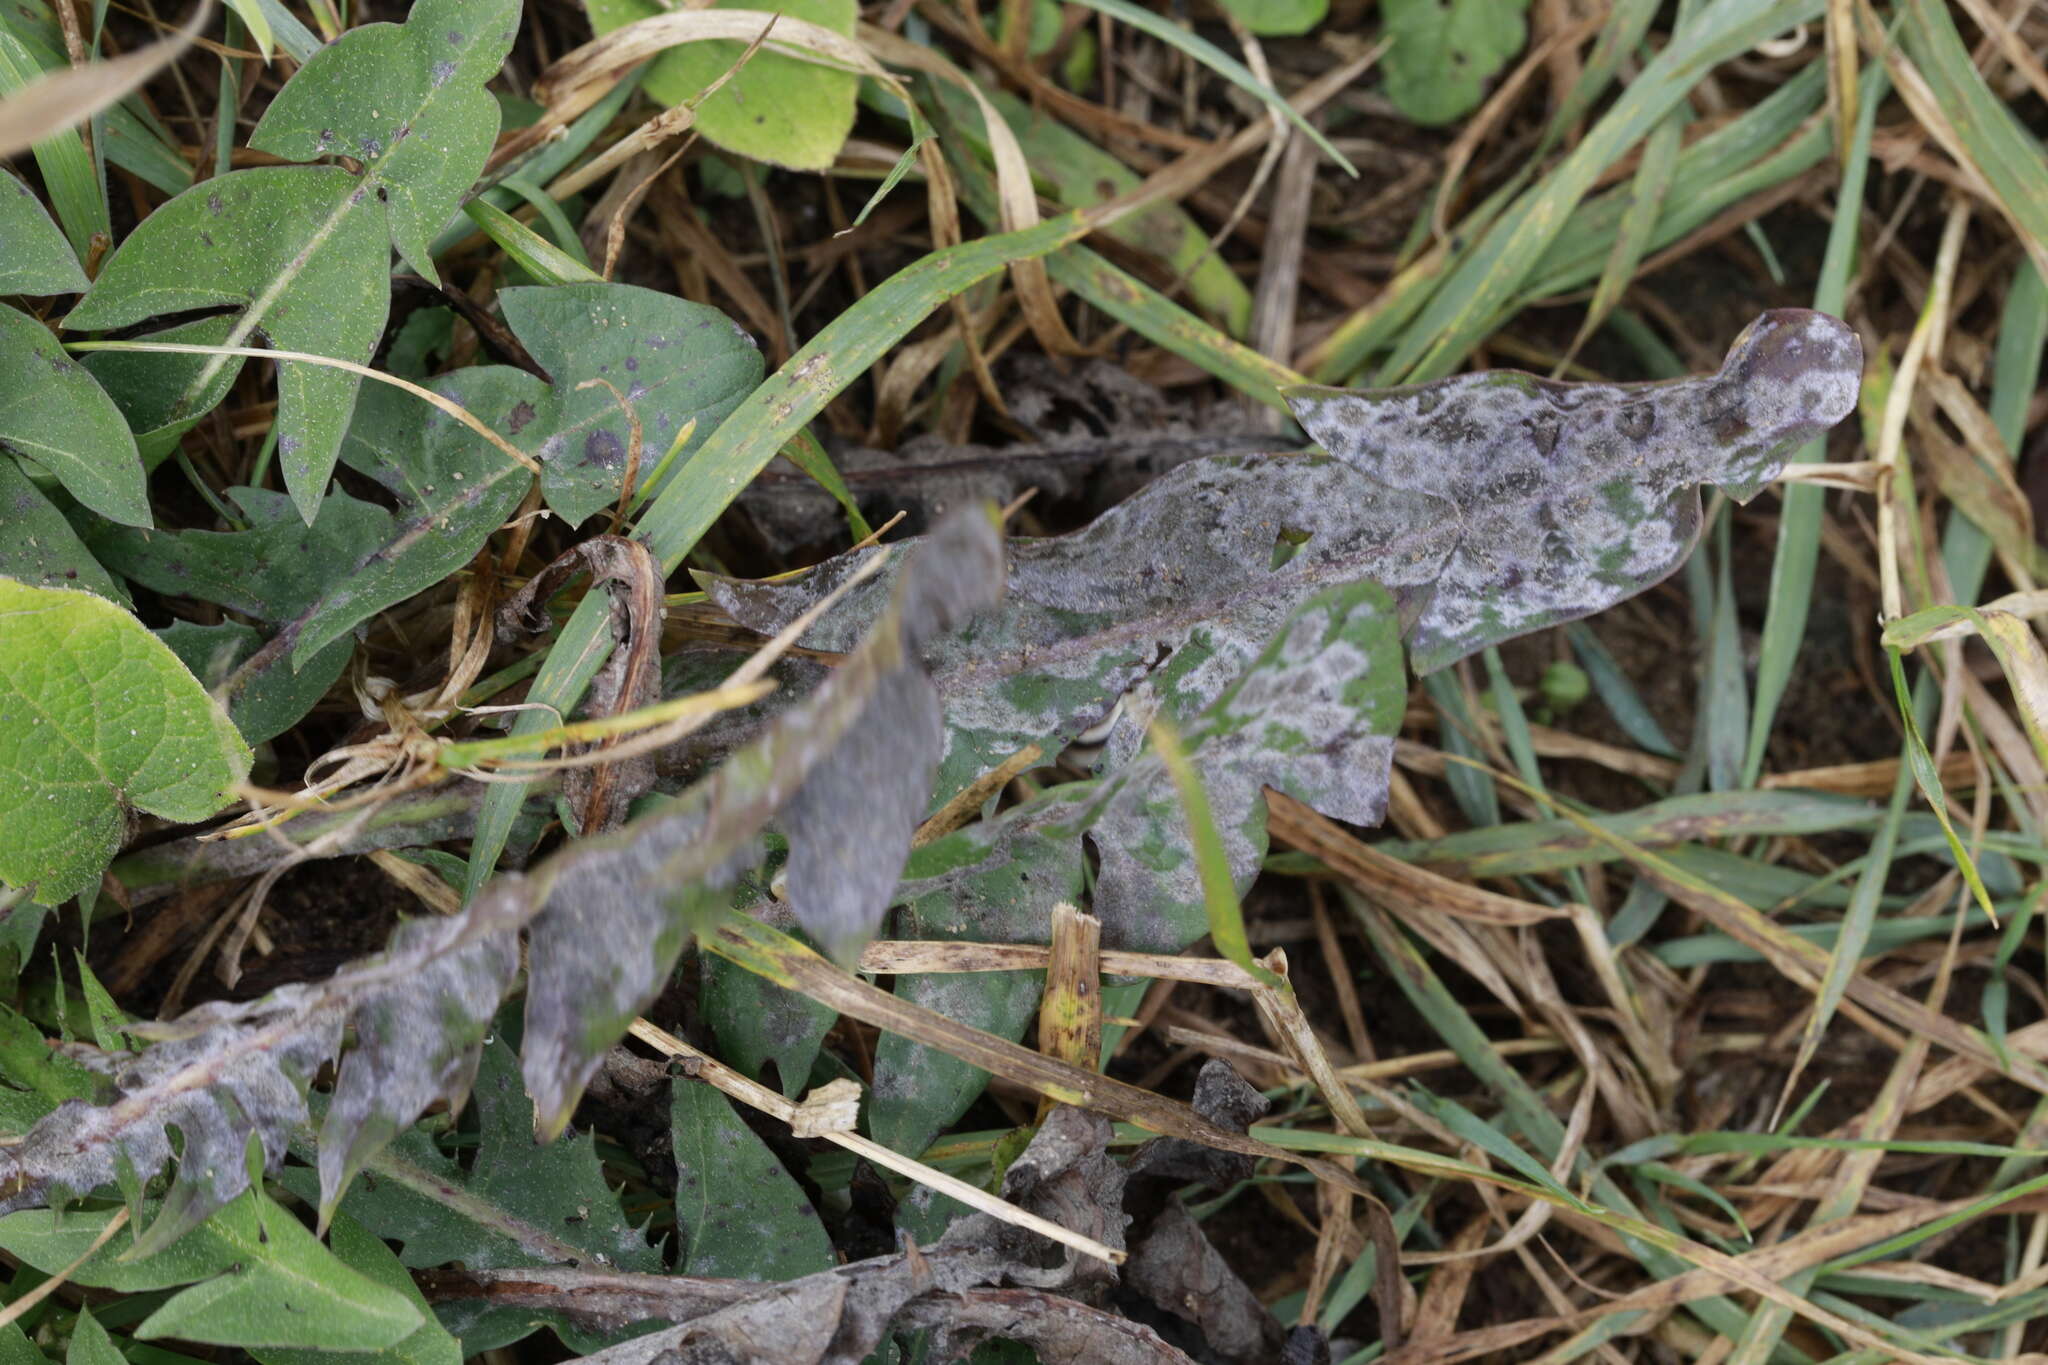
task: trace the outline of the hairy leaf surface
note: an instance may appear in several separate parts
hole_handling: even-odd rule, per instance
[[[119,843],[129,809],[189,822],[214,815],[249,769],[250,754],[225,716],[170,651],[127,612],[99,595],[72,589],[35,587],[0,578],[0,809],[0,882],[26,889],[37,903],[55,905],[95,884]]]
[[[482,85],[498,71],[516,33],[519,0],[421,0],[402,25],[370,24],[352,30],[314,54],[275,97],[248,145],[296,162],[338,155],[358,164],[273,166],[239,171],[195,185],[153,213],[124,241],[66,322],[71,329],[105,330],[180,311],[227,307],[237,311],[225,343],[243,347],[258,338],[274,346],[367,364],[389,312],[388,253],[394,243],[415,271],[438,280],[428,245],[479,173],[499,128],[498,105]],[[300,516],[312,522],[340,448],[361,380],[351,372],[285,361],[279,372],[278,457]],[[219,376],[240,368],[240,358],[213,355],[188,371],[176,416],[191,417],[219,399]]]

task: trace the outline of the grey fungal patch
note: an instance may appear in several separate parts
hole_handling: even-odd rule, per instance
[[[457,73],[457,66],[451,61],[442,60],[434,63],[431,69],[431,80],[433,87],[438,88],[444,85]]]
[[[536,411],[532,403],[521,401],[513,406],[508,415],[508,426],[511,434],[517,435],[536,417]]]
[[[623,467],[626,459],[625,445],[618,435],[608,429],[600,428],[589,433],[584,442],[583,464],[608,470]]]
[[[1305,388],[1288,393],[1289,406],[1319,445],[1379,486],[1429,495],[1449,505],[1435,533],[1450,543],[1442,574],[1410,637],[1416,668],[1430,672],[1491,643],[1595,612],[1662,579],[1680,564],[1699,526],[1699,486],[1714,483],[1744,501],[1776,474],[1790,454],[1854,411],[1862,354],[1856,334],[1837,320],[1807,310],[1782,310],[1762,316],[1737,339],[1717,374],[1657,384],[1563,384],[1512,373],[1466,375],[1408,388],[1351,391]],[[1361,420],[1360,403],[1373,410],[1373,421]]]

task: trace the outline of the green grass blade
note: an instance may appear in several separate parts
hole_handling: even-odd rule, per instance
[[[1711,68],[1791,26],[1811,20],[1821,12],[1823,0],[1711,0],[1641,73],[1577,147],[1487,233],[1432,298],[1385,367],[1381,382],[1415,382],[1448,375],[1496,323],[1599,175],[1668,114]]]
[[[1817,486],[1800,484],[1782,488],[1782,508],[1767,608],[1760,640],[1754,699],[1741,785],[1754,786],[1761,774],[1779,707],[1792,677],[1805,636],[1818,557],[1825,492]],[[1849,160],[1844,169],[1813,307],[1822,312],[1839,313],[1844,305],[1848,281],[1854,269],[1876,111],[1889,85],[1882,64],[1872,63],[1859,84],[1859,109]],[[1815,463],[1826,458],[1826,441],[1812,442],[1792,455],[1792,463]]]
[[[1286,990],[1286,983],[1252,955],[1230,866],[1205,790],[1174,730],[1162,719],[1155,719],[1150,729],[1150,743],[1166,767],[1184,808],[1202,890],[1211,940],[1220,953],[1269,987]]]
[[[1124,0],[1076,0],[1081,4],[1122,22],[1174,48],[1213,71],[1283,117],[1348,174],[1357,177],[1357,168],[1343,155],[1279,93],[1222,50],[1162,16]]]
[[[475,198],[463,206],[464,213],[522,270],[535,281],[544,285],[576,283],[604,283],[603,278],[582,259],[580,242],[573,255],[483,198]],[[568,240],[577,241],[572,231]]]
[[[1950,820],[1940,778],[1922,734],[1912,695],[1906,682],[1900,649],[1887,646],[1886,652],[1902,721],[1905,727],[1908,763],[1913,777],[1940,825],[1956,863],[1978,904],[1996,922],[1996,912],[1973,859]]]
[[[1075,241],[1085,229],[1072,214],[1025,229],[972,241],[928,255],[880,284],[820,331],[726,419],[638,519],[638,534],[671,573],[760,469],[836,396],[948,299],[1020,259],[1038,258]],[[610,611],[601,594],[592,594],[580,602],[534,681],[527,700],[544,705],[522,713],[511,732],[520,735],[553,723],[551,712],[568,715],[611,650]],[[494,869],[525,796],[527,783],[491,785],[480,803],[464,895],[473,896]]]
[[[2030,261],[2022,261],[2006,298],[1999,325],[1989,413],[2010,455],[2019,451],[2025,435],[2027,407],[2042,366],[2044,345],[2048,345],[2048,288],[2039,269]],[[1991,538],[1958,510],[1952,513],[1945,529],[1942,552],[1952,592],[1959,603],[1974,604],[1991,561]]]

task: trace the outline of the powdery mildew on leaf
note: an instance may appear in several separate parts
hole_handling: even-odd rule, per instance
[[[938,746],[938,710],[916,661],[916,647],[994,598],[1001,588],[1001,549],[992,524],[972,510],[939,527],[900,579],[892,607],[814,695],[780,715],[760,737],[662,810],[609,835],[574,843],[525,878],[523,894],[543,908],[533,924],[524,1049],[525,1074],[542,1133],[558,1132],[608,1047],[663,985],[697,918],[752,860],[759,831],[781,812],[790,835],[789,898],[798,919],[822,944],[856,952],[884,910],[926,799]],[[814,792],[817,776],[852,770],[864,779],[852,785],[837,776]]]
[[[1701,515],[1699,485],[1715,483],[1743,502],[1776,474],[1791,451],[1825,433],[1855,408],[1862,358],[1856,333],[1831,317],[1802,309],[1765,313],[1737,339],[1717,374],[1645,385],[1565,384],[1512,372],[1466,375],[1397,390],[1293,389],[1289,407],[1326,451],[1383,485],[1439,499],[1446,515],[1438,533],[1452,543],[1431,598],[1409,639],[1415,668],[1427,673],[1501,640],[1591,614],[1655,584],[1679,566],[1697,534]]]
[[[1244,676],[1181,735],[1208,797],[1239,894],[1249,887],[1267,848],[1264,787],[1271,786],[1344,821],[1376,825],[1385,811],[1389,767],[1406,691],[1393,600],[1377,585],[1360,584],[1319,595],[1301,608]],[[1091,909],[1102,922],[1105,948],[1176,953],[1207,931],[1204,902],[1183,803],[1162,761],[1149,748],[1098,781],[1068,784],[918,851],[899,894],[911,919],[903,936],[972,937],[985,941],[1044,942],[1052,904],[1073,897],[1080,880],[1084,837],[1099,859]],[[871,1117],[875,1130],[916,1151],[970,1103],[986,1078],[954,1059],[885,1035],[878,1049]],[[1014,1037],[1034,1010],[1041,974],[899,977],[897,993],[989,1030]]]

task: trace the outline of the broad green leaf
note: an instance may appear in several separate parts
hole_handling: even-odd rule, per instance
[[[88,1311],[82,1309],[75,1324],[66,1358],[66,1365],[126,1365],[125,1359],[106,1331]]]
[[[377,384],[358,403],[341,458],[390,492],[392,511],[335,492],[308,526],[276,493],[233,490],[252,524],[248,532],[107,533],[94,541],[117,571],[158,591],[226,605],[268,624],[266,645],[239,659],[224,681],[231,713],[253,742],[281,733],[305,714],[346,665],[354,626],[461,570],[514,510],[531,482],[530,471],[476,432],[410,394]],[[459,370],[427,385],[542,461],[544,489],[554,509],[575,522],[618,502],[637,418],[640,431],[639,475],[647,476],[693,422],[695,432],[674,463],[680,463],[758,381],[763,363],[751,340],[715,309],[626,285],[506,289],[499,300],[518,337],[558,381],[551,386],[522,371],[496,365]],[[133,359],[128,353],[105,352],[101,359]]]
[[[49,1359],[32,1343],[18,1323],[10,1322],[0,1326],[0,1365],[50,1365]]]
[[[859,76],[792,57],[758,49],[739,72],[697,109],[695,128],[707,141],[738,155],[795,170],[824,170],[832,164],[853,126]],[[747,45],[734,40],[684,43],[655,57],[642,87],[656,99],[674,106],[695,98],[737,63]],[[787,0],[773,7],[738,1],[713,7],[777,12],[851,37],[859,13],[855,0]],[[589,0],[588,9],[593,28],[599,35],[670,8],[653,0]]]
[[[162,1304],[134,1330],[138,1339],[172,1338],[243,1347],[305,1347],[372,1352],[401,1341],[420,1328],[426,1317],[405,1293],[374,1282],[341,1262],[286,1210],[252,1188],[165,1250],[130,1261],[120,1259],[128,1250],[119,1235],[85,1261],[71,1277],[78,1284],[131,1291],[191,1285]],[[109,1211],[58,1213],[33,1209],[0,1219],[0,1246],[40,1269],[54,1273],[86,1250],[114,1213]]]
[[[0,1005],[0,1137],[18,1135],[66,1100],[91,1098],[100,1088],[93,1074],[78,1063],[51,1048],[35,1024],[13,1010]]]
[[[217,370],[196,398],[188,398],[188,389],[208,367],[211,358],[205,355],[96,351],[84,353],[83,362],[113,400],[133,432],[146,469],[153,470],[174,452],[181,438],[226,396],[239,372],[237,365]],[[235,328],[234,318],[215,315],[181,323],[138,337],[148,343],[217,346],[227,343]]]
[[[521,1088],[517,1060],[502,1040],[483,1044],[473,1095],[478,1137],[474,1158],[467,1170],[442,1153],[425,1130],[411,1129],[366,1164],[373,1177],[353,1183],[338,1210],[376,1236],[400,1243],[398,1260],[420,1269],[458,1262],[476,1270],[581,1261],[628,1272],[659,1272],[661,1257],[621,1210],[617,1194],[608,1186],[590,1133],[541,1145],[533,1140],[530,1109]],[[442,1318],[470,1354],[518,1340],[546,1320],[565,1325],[554,1314],[472,1304]],[[311,1199],[320,1189],[312,1171],[293,1167],[282,1174],[285,1185]]]
[[[1187,293],[1233,336],[1242,337],[1250,324],[1251,294],[1227,261],[1211,249],[1207,233],[1176,203],[1159,203],[1115,222],[1103,234],[1157,259],[1186,284]],[[1014,97],[998,92],[989,99],[1014,132],[1037,180],[1050,186],[1051,195],[1069,208],[1088,208],[1139,187],[1142,178],[1114,157],[1043,110],[1035,110]],[[988,147],[978,106],[970,94],[940,82],[934,86],[942,110],[971,137],[985,159]]]
[[[1384,31],[1392,44],[1383,60],[1386,95],[1411,119],[1425,125],[1447,124],[1479,106],[1486,84],[1525,43],[1527,0],[1382,0]]]
[[[34,586],[81,588],[125,605],[128,597],[85,545],[67,519],[26,474],[15,459],[0,452],[0,533],[0,575]]]
[[[133,435],[113,401],[79,362],[69,357],[42,323],[12,309],[0,307],[0,421],[0,446],[33,461],[53,476],[81,503],[111,520],[140,527],[151,524],[143,468]]]
[[[1328,11],[1328,0],[1221,0],[1222,6],[1240,21],[1250,32],[1263,36],[1295,36],[1307,33],[1323,21]]]
[[[682,1265],[688,1275],[780,1282],[830,1268],[838,1262],[829,1237],[804,1191],[771,1150],[736,1115],[726,1097],[710,1085],[684,1077],[674,1081],[671,1108],[672,1142],[677,1165],[676,1222],[686,1232],[688,1249]]]
[[[1323,448],[1381,484],[1430,498],[1441,508],[1435,533],[1451,546],[1410,640],[1417,671],[1430,672],[1490,644],[1589,614],[1659,582],[1682,562],[1700,528],[1699,484],[1714,483],[1746,502],[1796,449],[1854,411],[1862,365],[1857,334],[1833,318],[1801,309],[1766,313],[1737,339],[1717,375],[1648,385],[1563,385],[1507,371],[1461,376],[1403,389],[1349,391],[1306,387],[1288,394],[1297,417]]]
[[[250,754],[226,717],[169,650],[128,613],[100,596],[78,590],[34,587],[0,578],[0,781],[0,823],[9,833],[0,844],[0,881],[27,889],[38,903],[55,904],[91,886],[116,850],[128,809],[176,821],[198,821],[218,811],[249,769]]]
[[[260,334],[271,346],[367,363],[388,314],[387,251],[394,243],[415,271],[438,280],[428,245],[476,178],[498,130],[498,105],[481,88],[501,65],[516,30],[518,0],[425,0],[412,8],[404,25],[372,24],[352,30],[313,55],[275,97],[248,145],[298,162],[342,155],[361,165],[360,174],[340,165],[262,167],[221,176],[186,191],[148,217],[114,255],[66,323],[73,329],[107,330],[182,310],[227,307],[237,310],[225,343],[241,347]],[[278,453],[286,484],[304,521],[314,519],[362,381],[352,372],[286,361],[279,372]],[[193,417],[216,397],[218,376],[240,368],[240,358],[213,355],[189,371],[176,416]]]
[[[522,343],[555,381],[525,442],[544,464],[543,490],[550,507],[574,525],[617,503],[632,452],[633,416],[638,416],[641,442],[635,488],[657,496],[694,451],[762,380],[763,360],[753,338],[719,310],[639,287],[598,283],[507,289],[498,294],[503,313]],[[695,431],[659,481],[648,482],[680,434],[694,423]]]
[[[717,1041],[719,1057],[754,1078],[765,1079],[766,1066],[773,1062],[782,1092],[793,1098],[805,1088],[823,1041],[838,1016],[835,1012],[714,955],[700,957],[703,1011]]]
[[[461,1365],[464,1356],[462,1344],[440,1324],[401,1261],[382,1240],[345,1215],[334,1218],[329,1228],[329,1246],[339,1262],[374,1283],[402,1294],[421,1312],[422,1324],[409,1336],[374,1353],[255,1348],[252,1353],[266,1365]]]
[[[92,541],[105,562],[129,579],[159,593],[215,603],[273,626],[293,621],[329,592],[379,540],[391,520],[385,510],[340,494],[325,500],[311,526],[301,521],[289,498],[266,490],[239,488],[228,493],[251,525],[245,532],[108,532]],[[210,627],[180,624],[162,637],[227,709],[248,742],[255,745],[280,734],[306,715],[346,667],[354,642],[339,639],[293,668],[285,660],[291,641],[279,632],[268,645],[254,628],[232,622]]]
[[[0,169],[0,294],[43,295],[83,292],[89,284],[67,240],[33,193],[9,172]]]

